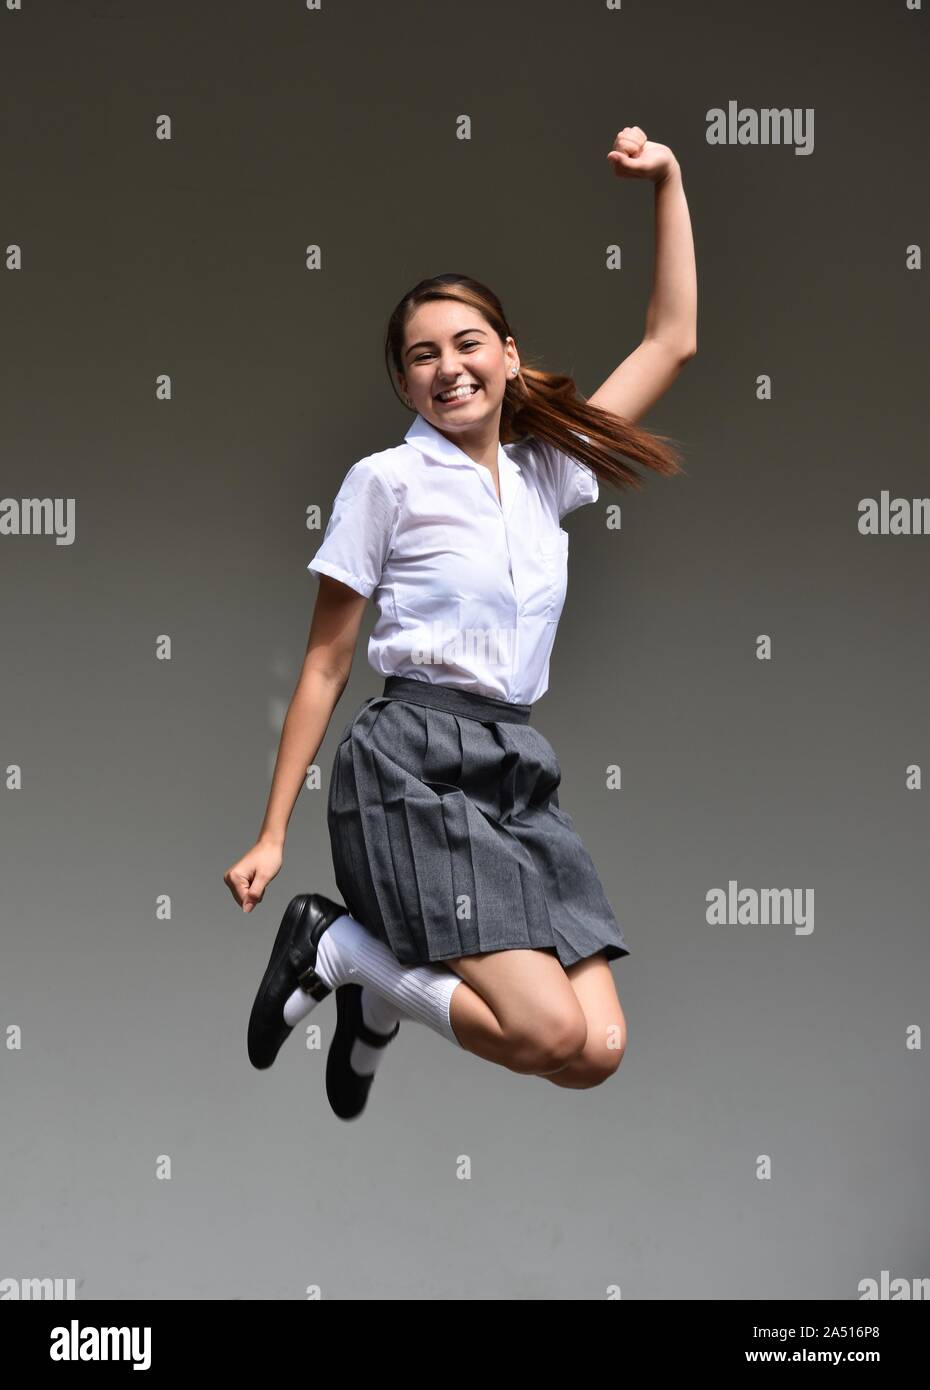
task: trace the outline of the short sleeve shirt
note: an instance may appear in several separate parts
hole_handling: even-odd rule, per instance
[[[534,703],[548,688],[549,661],[566,594],[569,535],[558,524],[567,513],[598,499],[598,479],[587,466],[553,446],[533,437],[498,447],[499,501],[491,474],[419,414],[400,445],[363,458],[350,467],[337,494],[321,544],[307,568],[313,573],[331,576],[376,602],[379,614],[368,645],[368,662],[381,676],[396,675],[454,686],[514,703]]]

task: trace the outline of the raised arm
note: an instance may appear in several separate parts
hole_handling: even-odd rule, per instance
[[[672,385],[685,363],[697,351],[697,286],[695,256],[689,212],[683,188],[681,169],[670,148],[648,140],[638,126],[620,131],[607,157],[618,177],[648,179],[655,184],[655,259],[651,294],[642,341],[588,399],[590,403],[633,422],[641,418]]]

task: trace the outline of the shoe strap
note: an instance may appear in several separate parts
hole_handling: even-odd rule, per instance
[[[331,993],[331,987],[325,984],[312,966],[308,966],[302,971],[297,974],[298,983],[301,989],[316,999],[321,1000]]]
[[[396,1036],[400,1025],[398,1020],[391,1032],[387,1034],[375,1032],[360,1017],[354,1030],[357,1037],[369,1045],[375,1047],[384,1047]]]

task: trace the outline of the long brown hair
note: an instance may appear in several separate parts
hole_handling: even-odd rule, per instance
[[[614,458],[619,453],[635,463],[664,475],[682,474],[681,455],[669,436],[655,434],[584,400],[571,376],[547,371],[536,365],[528,365],[521,351],[521,369],[516,377],[507,377],[500,422],[501,441],[505,445],[534,435],[588,465],[599,479],[621,488],[641,489],[640,477],[628,461]],[[498,297],[485,285],[466,275],[447,273],[421,280],[401,299],[389,318],[385,346],[385,362],[397,395],[394,372],[403,373],[402,349],[408,319],[422,303],[439,299],[457,300],[478,311],[505,343],[507,336],[515,337]],[[588,440],[578,437],[579,432],[589,436]]]

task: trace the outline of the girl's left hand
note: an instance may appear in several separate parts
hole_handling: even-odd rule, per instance
[[[612,150],[606,155],[618,177],[646,178],[658,182],[669,174],[678,163],[669,147],[649,140],[640,127],[624,127],[614,139]]]

